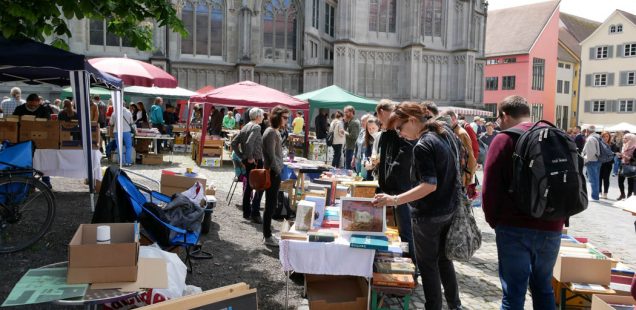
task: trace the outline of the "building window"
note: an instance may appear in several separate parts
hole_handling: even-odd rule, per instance
[[[564,68],[564,64],[559,62],[558,65],[559,68]]]
[[[592,112],[605,112],[606,110],[606,102],[603,100],[599,100],[601,101],[593,101],[592,108]]]
[[[568,107],[566,106],[562,106],[558,105],[556,108],[556,127],[560,128],[561,129],[566,130],[568,126]]]
[[[570,92],[570,81],[564,81],[563,88],[563,93],[565,94],[569,94]]]
[[[623,26],[624,25],[621,24],[617,25],[617,27],[616,32],[618,33],[622,33],[623,31]]]
[[[332,37],[334,37],[335,11],[335,8],[329,4],[325,2],[325,33],[331,36]]]
[[[107,31],[107,26],[108,20],[90,20],[89,25],[89,41],[90,45],[102,45],[120,47],[132,47],[130,40],[118,36],[113,33]]]
[[[628,72],[626,75],[626,84],[629,85],[635,85],[636,83],[636,72]]]
[[[533,58],[533,71],[532,90],[544,90],[544,82],[545,64],[545,60],[543,59],[537,58]]]
[[[221,56],[223,47],[223,38],[224,10],[223,5],[221,0],[214,0],[203,3],[198,3],[190,1],[186,1],[182,11],[182,20],[189,35],[181,38],[181,54],[187,54],[209,56]]]
[[[488,59],[486,63],[488,65],[498,64],[499,63],[499,59]]]
[[[310,58],[312,58],[313,59],[318,57],[318,45],[316,42],[312,41],[310,41]]]
[[[442,33],[443,4],[443,0],[421,0],[421,11],[422,13],[420,22],[421,26],[421,33],[425,36],[441,37]]]
[[[369,15],[369,31],[380,32],[395,33],[396,23],[396,0],[370,0]]]
[[[504,61],[504,63],[516,63],[516,58],[505,58]]]
[[[634,104],[635,106],[634,100],[620,100],[619,103],[619,108],[618,112],[634,112]]]
[[[607,86],[607,74],[594,74],[594,86]]]
[[[596,59],[606,59],[608,56],[608,47],[606,46],[602,46],[604,47],[597,47],[596,50]]]
[[[636,43],[631,43],[633,44],[625,44],[624,47],[624,56],[627,57],[632,56],[636,56]]]
[[[333,50],[330,48],[325,47],[324,50],[324,56],[323,54],[324,60],[328,60],[333,61]]]
[[[611,33],[616,33],[616,27],[615,25],[611,25],[609,31]]]
[[[561,80],[557,80],[557,93],[563,93],[563,81]]]
[[[543,105],[539,103],[536,103],[531,105],[531,117],[533,122],[536,122],[543,119]]]
[[[313,0],[312,3],[312,27],[319,29],[319,0]]]
[[[295,0],[268,0],[263,2],[263,55],[265,59],[284,62],[294,62],[297,58],[297,6]]]
[[[486,90],[497,90],[498,88],[498,77],[487,77],[486,80]]]
[[[514,90],[515,88],[516,77],[514,76],[504,76],[502,79],[502,90]]]
[[[565,64],[564,68],[565,66],[565,69],[571,69],[571,65],[569,64]]]

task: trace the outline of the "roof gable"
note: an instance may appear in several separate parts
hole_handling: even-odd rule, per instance
[[[607,24],[610,24],[610,22],[614,17],[615,15],[619,15],[626,19],[630,22],[635,26],[636,26],[636,16],[630,13],[620,10],[617,9],[608,17],[605,20],[595,31],[586,38],[580,42],[580,45],[582,45],[586,42],[592,37],[598,33],[600,29],[604,28]]]
[[[580,42],[585,39],[595,31],[601,24],[601,23],[566,13],[560,12],[560,19],[562,24],[572,35],[578,42]]]
[[[540,35],[554,13],[558,8],[560,2],[558,0],[492,11],[488,13],[488,18],[486,36],[486,44],[485,53],[487,57],[498,56],[512,54],[524,54],[529,53],[532,47]]]
[[[617,10],[619,13],[629,20],[636,26],[636,15],[630,13],[625,11],[619,10]]]

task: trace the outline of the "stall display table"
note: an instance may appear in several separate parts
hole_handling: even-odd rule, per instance
[[[36,149],[33,159],[33,168],[40,171],[47,176],[58,176],[70,178],[83,179],[89,178],[84,164],[78,164],[85,162],[84,150],[78,149]],[[101,161],[102,153],[98,150],[91,150],[93,167],[93,177],[97,180],[101,181],[102,177],[101,166]]]
[[[409,288],[390,287],[384,286],[380,286],[372,285],[371,306],[370,310],[390,310],[390,308],[383,307],[384,298],[388,295],[400,298],[401,300],[401,309],[409,309],[410,301],[413,293],[413,289]]]
[[[136,135],[135,134],[134,139],[139,140],[152,140],[154,152],[155,154],[159,154],[158,151],[158,140],[174,141],[174,137],[168,135],[152,136],[140,136]],[[171,144],[170,149],[170,158],[169,162],[172,163],[173,159],[174,147],[174,143],[169,143]]]

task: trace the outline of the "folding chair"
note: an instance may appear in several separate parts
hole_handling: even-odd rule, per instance
[[[234,195],[235,190],[239,182],[244,184],[246,175],[245,169],[241,166],[242,164],[240,159],[235,152],[232,152],[232,162],[234,169],[235,173],[235,177],[234,177],[229,190],[226,196],[227,205],[229,206]],[[245,189],[243,186],[243,190]]]
[[[117,177],[117,181],[125,191],[136,215],[138,220],[147,219],[166,228],[169,231],[177,233],[172,239],[157,235],[156,229],[142,226],[148,238],[152,241],[157,242],[162,249],[167,250],[171,250],[177,247],[184,247],[186,254],[185,262],[188,267],[188,272],[192,273],[192,259],[211,259],[212,255],[210,253],[203,251],[199,243],[200,231],[192,231],[182,228],[174,226],[164,221],[146,206],[147,203],[153,203],[157,204],[164,203],[168,203],[172,200],[169,196],[153,191],[142,185],[134,183],[128,176],[127,173],[131,173],[146,178],[146,177],[128,170],[122,170]],[[203,212],[201,219],[203,219]]]

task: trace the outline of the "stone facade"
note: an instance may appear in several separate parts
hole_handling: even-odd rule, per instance
[[[390,98],[394,100],[434,100],[443,105],[478,106],[482,105],[486,6],[480,0],[173,0],[191,36],[184,38],[155,25],[154,34],[155,52],[142,52],[126,46],[126,42],[106,32],[104,21],[70,20],[73,36],[69,41],[71,51],[93,57],[123,56],[148,61],[169,71],[178,79],[180,87],[196,90],[206,85],[219,87],[247,79],[294,95],[335,84],[357,94],[372,98]]]

